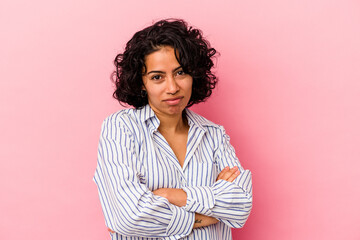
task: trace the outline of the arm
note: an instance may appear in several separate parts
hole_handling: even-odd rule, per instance
[[[219,131],[218,136],[214,136],[215,139],[219,139],[219,145],[215,153],[216,161],[220,169],[224,169],[227,166],[236,166],[239,170],[238,175],[232,182],[225,180],[220,177],[217,181],[210,186],[191,186],[183,188],[187,195],[187,201],[185,209],[189,211],[198,213],[216,218],[230,227],[238,228],[244,225],[250,213],[252,206],[252,189],[251,172],[242,168],[235,154],[234,148],[229,144],[229,136],[225,134],[225,130],[221,126],[221,131]]]
[[[169,188],[161,188],[156,190],[152,191],[156,195],[161,196],[167,199],[171,203],[177,206],[182,207],[186,206],[187,199],[187,195],[185,191],[181,189]],[[208,226],[214,224],[215,224],[219,221],[216,218],[196,213],[195,214],[195,219],[193,228],[196,228]],[[230,169],[229,167],[225,167],[220,173],[217,178],[217,181],[221,179],[226,181],[231,182],[235,180],[237,176],[239,176],[240,172],[237,167],[232,168]]]
[[[195,219],[193,227],[194,229],[196,228],[205,227],[210,225],[215,224],[219,222],[216,218],[200,214],[196,213],[195,214]]]
[[[215,224],[220,221],[215,218],[203,215],[196,213],[195,214],[195,219],[193,227],[194,229],[196,228],[205,227],[210,225]],[[109,228],[107,230],[111,233],[115,233],[115,231],[114,231]]]
[[[185,191],[183,189],[169,188],[160,188],[153,191],[153,194],[167,198],[170,203],[175,205],[179,207],[183,207],[186,206],[187,199],[187,195]],[[229,182],[233,182],[236,178],[236,177],[240,175],[240,172],[236,166],[230,169],[227,165],[220,173],[217,178],[217,182],[219,180],[224,180]]]
[[[154,195],[145,185],[141,183],[141,173],[142,165],[139,161],[135,149],[135,142],[131,133],[117,122],[115,123],[109,119],[104,121],[101,135],[99,143],[98,158],[98,163],[94,178],[98,187],[100,199],[105,217],[107,227],[124,236],[155,237],[159,238],[172,236],[176,239],[182,238],[191,233],[194,222],[194,213],[188,212],[184,209],[171,204],[164,198]]]
[[[169,188],[162,188],[155,190],[152,192],[156,195],[166,198],[170,203],[175,205],[179,207],[182,207],[186,205],[187,196],[185,191],[181,189]],[[195,214],[195,219],[194,223],[193,228],[197,228],[204,227],[214,224],[215,224],[219,221],[217,219],[212,217],[196,213]]]

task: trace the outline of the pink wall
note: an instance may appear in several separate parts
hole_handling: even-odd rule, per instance
[[[360,5],[358,1],[313,0],[197,1],[111,1],[37,0],[31,1],[1,0],[0,5],[0,79],[0,159],[0,239],[8,240],[23,239],[85,239],[89,240],[108,239],[95,185],[91,179],[95,170],[97,145],[101,122],[104,117],[121,107],[111,98],[112,88],[109,76],[113,68],[112,60],[135,31],[162,17],[181,17],[203,30],[206,36],[221,53],[218,63],[219,85],[212,98],[205,104],[193,108],[210,119],[225,126],[244,166],[252,170],[254,186],[254,209],[245,227],[234,231],[234,239],[351,239],[360,239],[360,189],[358,177],[360,166]]]

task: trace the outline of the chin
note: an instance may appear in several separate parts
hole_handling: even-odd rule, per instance
[[[169,107],[168,108],[168,112],[172,115],[181,114],[185,108],[185,106],[171,106]]]

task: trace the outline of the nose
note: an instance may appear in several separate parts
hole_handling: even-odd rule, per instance
[[[167,89],[166,89],[168,94],[174,95],[175,94],[179,91],[179,87],[174,77],[175,76],[172,76],[167,78]]]

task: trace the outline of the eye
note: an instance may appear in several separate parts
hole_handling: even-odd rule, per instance
[[[161,75],[155,75],[150,78],[153,80],[160,80],[161,79]]]
[[[186,73],[182,70],[179,71],[175,74],[180,75],[184,75]]]

